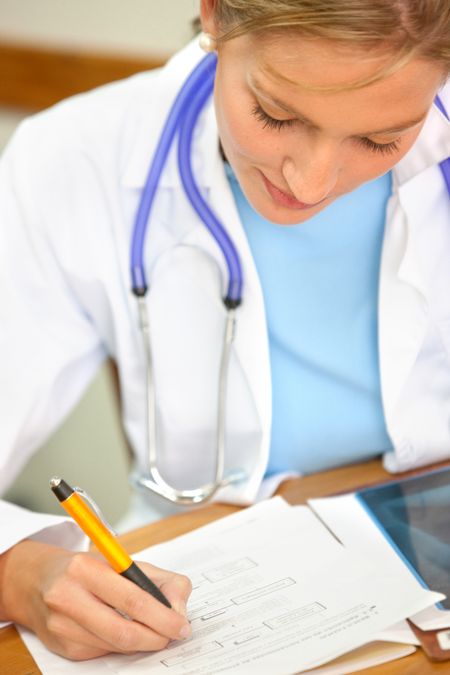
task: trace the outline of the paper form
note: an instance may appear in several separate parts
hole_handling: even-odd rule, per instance
[[[141,552],[135,558],[186,573],[192,578],[194,589],[187,609],[194,633],[189,640],[173,643],[166,649],[154,654],[112,655],[89,662],[89,673],[164,673],[168,675],[216,675],[223,673],[270,675],[289,675],[324,663],[371,640],[382,629],[436,602],[441,596],[400,580],[398,576],[379,574],[375,565],[341,546],[307,507],[293,508],[277,498],[242,511],[169,542]],[[37,660],[43,656],[41,651],[34,656],[44,673],[71,672],[67,667],[74,665],[53,655],[42,664]],[[54,660],[59,660],[59,672]],[[25,634],[27,644],[32,645]]]
[[[389,573],[393,572],[402,576],[402,578],[411,577],[419,584],[407,566],[394,550],[372,518],[367,513],[353,493],[336,497],[310,500],[311,507],[333,531],[346,547],[357,551],[375,561],[378,567]],[[450,627],[450,611],[431,606],[412,618],[413,622],[423,630],[430,630]],[[386,640],[386,633],[381,637]],[[393,639],[399,639],[397,634]]]

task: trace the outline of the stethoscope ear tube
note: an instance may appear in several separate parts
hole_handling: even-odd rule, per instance
[[[147,283],[143,259],[145,239],[150,214],[158,184],[176,133],[178,129],[180,120],[189,106],[193,93],[199,88],[206,77],[214,76],[216,61],[216,55],[212,53],[207,55],[200,61],[186,80],[179,91],[166,120],[155,151],[147,176],[134,224],[131,245],[131,267],[132,291],[137,297],[142,297],[147,292]]]
[[[232,345],[234,340],[236,323],[235,310],[231,309],[227,311],[219,376],[219,390],[217,416],[216,454],[216,466],[213,480],[196,488],[187,490],[180,490],[169,485],[162,476],[158,468],[156,447],[157,431],[156,408],[149,320],[145,298],[138,298],[140,325],[143,334],[146,363],[146,388],[147,396],[146,405],[147,425],[148,465],[149,477],[140,476],[135,478],[136,485],[150,490],[171,502],[183,505],[193,505],[202,503],[212,498],[218,490],[228,485],[246,479],[246,474],[239,469],[226,477],[224,471],[225,461],[226,404],[229,363]]]
[[[213,90],[214,79],[206,79],[194,94],[187,111],[180,122],[180,127],[178,147],[178,163],[180,176],[186,195],[197,213],[218,245],[224,257],[228,272],[228,285],[224,303],[227,308],[235,308],[241,303],[242,295],[243,276],[239,256],[235,247],[225,228],[202,196],[195,180],[192,165],[192,144],[195,125],[200,113]]]

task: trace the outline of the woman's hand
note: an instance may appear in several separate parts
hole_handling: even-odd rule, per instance
[[[49,649],[69,659],[78,660],[94,658],[111,652],[128,653],[161,650],[170,640],[183,639],[190,635],[190,626],[185,616],[187,600],[191,591],[189,578],[143,563],[138,564],[142,569],[162,591],[174,608],[169,609],[131,582],[117,574],[107,563],[87,553],[73,553],[60,548],[37,542],[24,540],[0,556],[0,617],[30,627]]]

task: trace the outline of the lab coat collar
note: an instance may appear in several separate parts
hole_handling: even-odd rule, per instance
[[[434,165],[438,164],[450,156],[450,122],[434,104],[428,114],[424,125],[416,141],[412,147],[408,152],[393,169],[394,183],[400,187],[419,174]]]
[[[137,127],[128,161],[122,175],[123,186],[138,189],[144,186],[149,167],[171,106],[182,85],[200,59],[205,56],[195,40],[169,60],[163,68],[156,72],[151,73],[152,80],[149,84],[148,101],[141,106],[138,120],[134,122]],[[193,145],[195,149],[193,163],[196,180],[200,186],[208,188],[212,185],[213,168],[219,153],[218,135],[213,103],[211,99],[199,116],[194,133]],[[176,143],[174,141],[159,182],[160,187],[177,188],[182,186],[178,170]]]

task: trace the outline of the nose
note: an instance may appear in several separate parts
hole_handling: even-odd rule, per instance
[[[286,157],[282,165],[282,173],[290,190],[296,199],[306,204],[316,204],[331,195],[337,182],[339,171],[339,155],[338,148],[327,146],[318,147],[315,143],[314,147],[302,147],[298,153]]]

